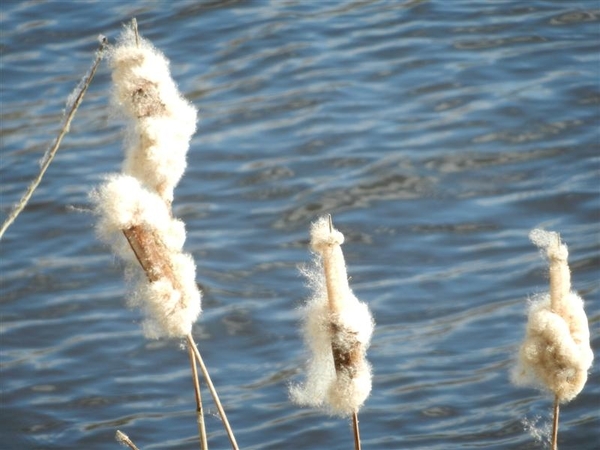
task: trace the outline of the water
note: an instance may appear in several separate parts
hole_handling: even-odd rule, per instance
[[[546,289],[545,265],[526,235],[536,226],[558,231],[569,246],[574,288],[584,296],[596,354],[600,349],[600,185],[599,181],[600,15],[597,2],[354,1],[278,1],[80,2],[6,1],[1,14],[2,213],[4,217],[39,169],[37,163],[56,136],[67,97],[91,63],[100,33],[114,42],[122,24],[136,16],[142,33],[168,56],[181,89],[200,111],[199,127],[189,155],[189,169],[176,191],[174,212],[188,224],[187,247],[198,263],[198,282],[204,287],[203,314],[194,331],[242,449],[349,449],[352,445],[348,423],[289,403],[287,385],[301,379],[305,355],[298,328],[298,308],[309,293],[296,267],[308,261],[308,224],[327,212],[346,236],[345,252],[354,291],[370,305],[378,324],[368,356],[374,368],[374,389],[360,416],[364,449],[542,449],[535,436],[550,420],[551,400],[533,390],[513,387],[507,378],[524,331],[527,298]],[[121,124],[107,109],[110,73],[103,63],[56,158],[28,207],[1,241],[1,385],[0,438],[4,449],[118,448],[113,435],[120,428],[142,448],[198,448],[188,358],[177,342],[147,341],[142,337],[138,312],[125,309],[122,269],[94,235],[87,194],[109,172],[118,171],[122,155]],[[600,447],[600,371],[597,363],[581,396],[561,410],[560,448],[591,450]],[[210,448],[229,447],[213,407],[206,395]]]

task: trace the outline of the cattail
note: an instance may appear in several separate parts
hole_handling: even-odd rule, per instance
[[[126,262],[126,273],[130,275],[132,288],[128,300],[129,305],[141,308],[145,316],[143,326],[146,337],[153,338],[165,337],[186,339],[193,375],[201,448],[207,448],[197,367],[199,365],[221,417],[233,450],[238,450],[237,442],[191,332],[192,326],[201,312],[201,296],[195,281],[196,266],[191,256],[182,252],[185,236],[185,224],[173,217],[171,207],[173,192],[185,169],[188,146],[196,127],[196,110],[179,93],[170,73],[168,60],[137,32],[137,21],[133,19],[130,27],[125,28],[116,47],[110,52],[113,86],[113,103],[129,120],[126,141],[125,159],[121,174],[108,176],[104,184],[91,194],[99,220],[97,230],[100,237],[112,245],[113,251]]]
[[[367,305],[356,298],[348,284],[345,262],[341,248],[344,238],[343,234],[332,227],[330,218],[322,217],[311,225],[311,246],[316,255],[315,268],[304,271],[313,289],[313,294],[304,309],[304,338],[313,355],[308,363],[306,380],[303,385],[292,386],[291,397],[299,404],[319,407],[323,407],[332,413],[344,417],[356,414],[370,393],[371,387],[371,368],[364,357],[375,325]]]
[[[97,230],[100,237],[111,245],[114,252],[126,262],[126,270],[133,280],[128,303],[143,310],[145,315],[143,326],[146,336],[155,338],[163,336],[185,338],[191,331],[192,325],[200,314],[200,293],[195,282],[195,265],[191,256],[182,252],[186,234],[184,223],[172,217],[171,205],[174,188],[184,172],[189,141],[195,130],[196,111],[179,93],[170,75],[167,59],[147,41],[139,37],[134,27],[126,27],[118,44],[110,53],[113,84],[113,102],[129,120],[123,173],[106,177],[106,182],[91,194],[99,219]]]
[[[530,305],[526,336],[520,350],[518,365],[511,377],[516,384],[540,387],[553,393],[557,403],[565,403],[576,397],[583,388],[587,379],[587,373],[593,361],[593,354],[590,346],[588,322],[583,306],[583,300],[575,293],[571,291],[570,273],[567,261],[568,253],[566,245],[562,243],[558,233],[535,229],[530,234],[531,241],[545,252],[549,262],[550,291],[536,297]]]

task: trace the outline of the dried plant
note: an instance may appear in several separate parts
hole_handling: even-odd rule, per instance
[[[128,305],[140,308],[144,314],[143,330],[148,338],[178,338],[186,341],[192,366],[195,394],[199,416],[199,431],[202,449],[207,447],[202,415],[201,395],[197,375],[197,361],[216,404],[233,448],[237,450],[237,443],[191,333],[193,325],[201,313],[201,295],[195,280],[196,268],[193,258],[182,250],[186,235],[184,223],[173,217],[171,207],[174,189],[184,172],[189,143],[196,127],[196,109],[180,95],[170,73],[168,60],[146,40],[138,35],[136,21],[130,26],[125,28],[116,46],[110,50],[109,61],[112,72],[114,107],[128,119],[125,159],[121,173],[107,176],[105,182],[91,194],[99,220],[97,226],[98,235],[112,246],[114,252],[124,260],[130,284]]]
[[[588,322],[583,306],[583,300],[571,289],[570,272],[567,260],[568,256],[567,246],[561,242],[558,233],[535,229],[530,234],[531,241],[544,251],[549,261],[550,292],[536,297],[531,304],[525,338],[520,350],[518,365],[512,373],[512,379],[517,385],[535,386],[554,394],[554,414],[552,438],[552,448],[557,449],[558,418],[559,404],[569,402],[581,392],[587,380],[587,373],[593,361],[593,354],[590,346]]]
[[[304,309],[304,337],[312,353],[307,369],[307,378],[304,384],[291,387],[291,396],[298,404],[323,408],[328,412],[343,417],[352,417],[355,442],[355,448],[361,448],[358,424],[358,412],[371,391],[371,368],[364,357],[375,325],[367,305],[356,298],[349,286],[345,262],[341,248],[344,238],[342,233],[332,227],[331,217],[322,217],[311,225],[311,246],[316,255],[315,267],[305,271],[313,290],[313,295]]]

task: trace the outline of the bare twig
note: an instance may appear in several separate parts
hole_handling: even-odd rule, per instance
[[[192,335],[188,334],[186,338],[189,347],[193,351],[215,403],[230,441],[233,450],[239,450],[235,437],[227,419],[227,417],[220,401],[216,390],[213,384],[207,369],[203,361]]]
[[[127,446],[132,450],[139,450],[138,448],[131,440],[128,436],[119,430],[117,430],[115,437],[116,440],[120,443]]]
[[[188,344],[188,351],[190,359],[195,394],[196,402],[197,421],[199,433],[201,450],[208,450],[208,447],[206,431],[204,419],[204,415],[200,387],[198,376],[197,363],[192,348]]]
[[[61,129],[52,147],[43,159],[40,171],[38,175],[32,182],[19,202],[7,218],[0,229],[0,238],[1,240],[5,232],[25,207],[36,189],[40,183],[45,173],[53,159],[61,143],[63,138],[69,130],[71,122],[95,74],[103,55],[108,42],[106,38],[102,38],[101,44],[96,54],[96,58],[87,77],[70,109]]]
[[[353,429],[354,439],[354,446],[355,450],[361,450],[361,444],[359,427],[358,414],[357,412],[354,412],[352,416]]]
[[[132,18],[131,22],[131,26],[134,32],[136,41],[136,45],[139,47],[140,40],[138,28],[137,20],[136,18]]]
[[[559,411],[559,403],[558,398],[559,397],[555,396],[553,408],[553,422],[552,437],[552,441],[551,450],[558,450],[558,433]]]

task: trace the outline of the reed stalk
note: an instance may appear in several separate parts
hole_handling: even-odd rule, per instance
[[[200,445],[201,450],[208,450],[208,445],[205,425],[203,407],[201,393],[196,360],[193,351],[188,344],[188,355],[189,355],[192,373],[192,379],[194,388],[196,403],[196,408],[198,431],[199,431]]]
[[[44,175],[55,156],[65,135],[68,133],[72,121],[79,107],[103,57],[105,49],[108,44],[108,40],[102,36],[100,45],[96,53],[96,57],[81,86],[75,89],[79,89],[74,102],[72,103],[58,135],[49,151],[45,154],[41,164],[40,171],[36,177],[31,183],[16,206],[13,209],[0,228],[0,241],[8,228],[16,219],[26,206],[36,189],[39,185]]]
[[[559,399],[556,395],[554,399],[553,412],[553,424],[552,433],[551,450],[558,450],[558,436],[559,414]]]
[[[352,420],[354,439],[354,449],[357,450],[361,450],[361,443],[359,426],[358,413],[354,412],[352,416]]]
[[[211,394],[219,413],[231,444],[233,450],[239,450],[239,448],[232,430],[213,383],[192,335],[188,334],[186,338],[189,348],[191,348],[197,360]]]
[[[138,448],[128,436],[124,433],[119,430],[117,430],[115,437],[116,441],[120,443],[127,446],[132,450],[139,450]]]

